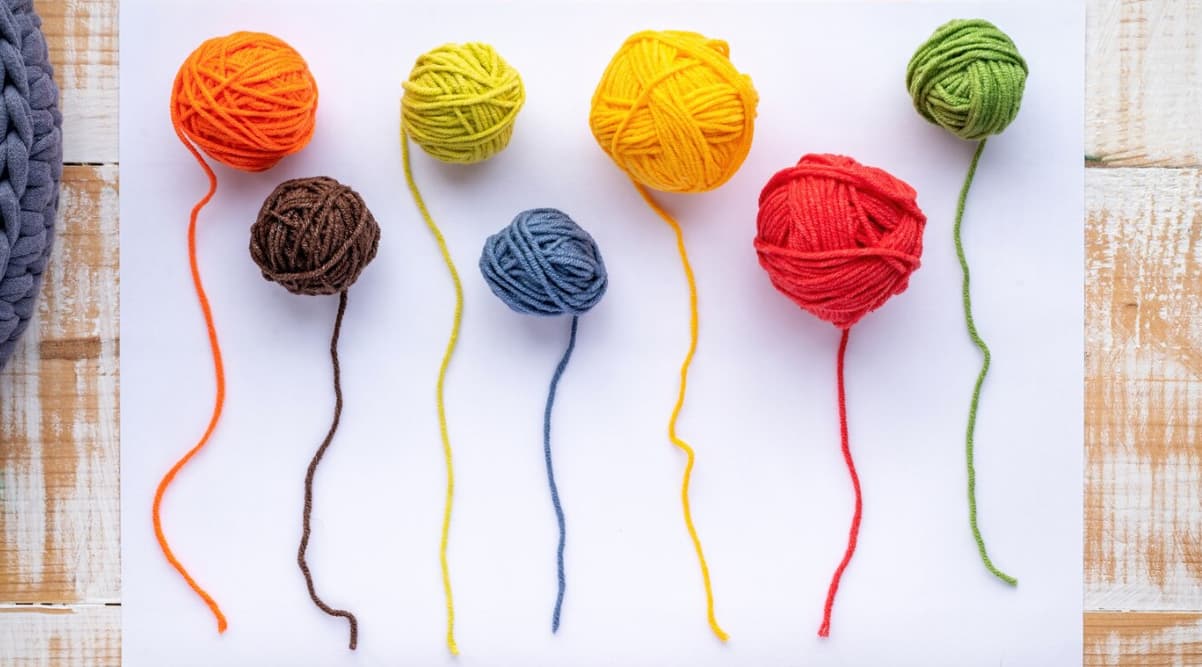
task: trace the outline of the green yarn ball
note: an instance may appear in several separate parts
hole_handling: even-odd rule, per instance
[[[1027,65],[1010,37],[988,21],[956,19],[943,25],[917,50],[907,66],[906,84],[916,109],[924,118],[967,140],[979,140],[1001,132],[1013,121],[1019,111],[1028,72]]]
[[[489,45],[481,43],[443,45],[420,56],[403,88],[401,119],[403,131],[430,155],[447,163],[473,163],[485,160],[504,149],[512,136],[515,119],[525,100],[525,91],[519,74]]]

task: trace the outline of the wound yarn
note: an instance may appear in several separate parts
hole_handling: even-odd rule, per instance
[[[525,100],[525,91],[519,74],[490,45],[473,42],[464,44],[446,44],[421,55],[404,84],[401,118],[404,132],[430,155],[444,162],[473,163],[485,160],[505,149],[512,135],[515,119]]]
[[[59,109],[59,91],[55,81],[40,17],[29,0],[8,0],[0,4],[0,80],[4,96],[4,113],[0,118],[0,154],[4,155],[4,173],[0,181],[0,305],[0,368],[6,364],[36,310],[43,275],[52,252],[63,167],[62,140],[62,115]]]
[[[804,155],[797,164],[774,175],[760,193],[755,250],[773,285],[803,309],[841,329],[836,371],[841,447],[853,488],[855,501],[847,548],[831,579],[818,636],[829,637],[833,605],[842,577],[855,552],[862,515],[861,487],[850,448],[844,376],[844,362],[851,328],[860,319],[906,289],[911,273],[919,267],[926,219],[916,202],[916,192],[907,184],[884,171],[843,156]]]
[[[217,192],[217,176],[202,154],[241,171],[256,172],[267,170],[286,156],[301,150],[312,138],[318,101],[317,85],[301,55],[277,37],[256,32],[238,32],[207,40],[194,50],[181,66],[174,81],[170,103],[171,120],[177,136],[204,171],[210,184],[207,192],[192,209],[187,235],[191,277],[207,331],[215,378],[215,399],[209,422],[200,440],[169,469],[157,487],[152,508],[152,520],[157,541],[166,559],[210,609],[216,619],[219,633],[226,630],[228,623],[218,604],[192,577],[170,548],[160,522],[163,496],[181,469],[206,446],[221,419],[225,398],[224,366],[213,315],[202,283],[197,256],[197,225],[199,214]]]
[[[672,31],[642,31],[629,37],[610,61],[593,96],[589,123],[598,144],[636,183],[662,192],[707,192],[725,183],[738,171],[749,152],[752,143],[758,96],[749,77],[739,72],[731,62],[728,43],[692,32]]]
[[[997,568],[989,557],[978,523],[974,458],[974,436],[981,391],[991,364],[991,354],[973,319],[970,292],[970,272],[961,237],[961,228],[966,200],[988,137],[1003,132],[1015,118],[1021,105],[1028,68],[1011,38],[990,22],[979,19],[957,19],[940,26],[912,57],[906,72],[906,84],[916,108],[923,117],[963,139],[979,142],[974,152],[958,199],[953,231],[954,244],[962,273],[962,303],[969,337],[982,354],[982,365],[975,381],[970,403],[965,442],[970,528],[979,556],[988,572],[1005,583],[1016,585],[1018,580]]]
[[[228,166],[248,172],[264,171],[307,145],[314,133],[318,94],[316,83],[303,57],[287,43],[269,34],[250,32],[236,32],[227,36],[209,39],[192,52],[180,68],[174,83],[171,104],[173,124],[193,144],[211,158]]]
[[[808,312],[842,329],[849,329],[862,318],[907,288],[910,275],[919,266],[925,217],[915,202],[916,193],[910,186],[882,170],[862,165],[850,157],[834,155],[806,155],[793,167],[777,172],[761,191],[755,245],[760,262],[776,288]]]
[[[913,55],[906,69],[906,85],[917,111],[925,118],[963,139],[977,141],[1002,132],[1015,118],[1021,105],[1028,68],[1012,39],[990,22],[979,19],[955,19],[939,27]]]
[[[729,637],[716,620],[710,574],[689,507],[689,486],[696,455],[692,447],[677,435],[676,426],[687,392],[688,371],[697,346],[699,325],[696,284],[679,223],[650,195],[647,188],[668,192],[697,193],[714,189],[729,180],[739,169],[751,148],[758,97],[749,77],[739,72],[730,61],[728,43],[688,31],[642,31],[629,37],[610,61],[593,95],[589,121],[594,137],[608,156],[626,173],[645,202],[669,225],[674,234],[689,291],[690,343],[681,368],[677,401],[668,422],[669,440],[687,455],[680,496],[684,519],[698,559],[706,594],[707,620],[714,634],[723,642]]]
[[[360,195],[350,188],[327,176],[288,180],[278,186],[265,201],[251,231],[250,253],[266,279],[278,283],[294,294],[325,295],[346,292],[377,253],[380,228]]]
[[[482,274],[491,291],[516,313],[544,316],[571,315],[569,343],[553,374],[544,411],[544,459],[551,497],[559,531],[557,551],[557,595],[552,614],[552,633],[558,632],[566,586],[564,556],[566,537],[566,521],[554,476],[551,445],[551,416],[558,385],[575,347],[579,316],[597,305],[607,289],[608,277],[600,252],[593,238],[564,212],[553,208],[540,208],[520,212],[508,226],[486,240],[479,263]]]
[[[450,333],[436,383],[436,400],[447,479],[440,545],[440,564],[446,605],[447,625],[446,642],[452,656],[459,653],[454,634],[454,605],[447,553],[454,492],[453,460],[445,402],[445,388],[447,372],[456,347],[461,326],[464,299],[461,280],[444,236],[430,213],[413,175],[409,143],[410,137],[428,154],[444,162],[471,164],[489,159],[507,146],[512,133],[516,116],[526,97],[519,75],[489,45],[477,43],[443,45],[419,57],[403,87],[400,118],[402,159],[407,184],[415,203],[441,254],[451,279],[455,295],[455,306]]]
[[[515,312],[542,316],[577,315],[585,313],[598,303],[607,289],[608,281],[605,266],[594,239],[564,212],[553,208],[539,208],[519,212],[508,226],[486,240],[479,264],[482,274],[493,293]]]
[[[313,295],[339,294],[339,303],[330,344],[335,398],[335,408],[330,428],[311,460],[305,477],[302,531],[297,560],[313,603],[326,614],[347,619],[349,626],[349,649],[357,649],[358,623],[353,613],[330,606],[318,595],[306,557],[311,531],[311,515],[315,474],[337,431],[343,406],[340,366],[337,347],[350,287],[376,255],[380,236],[380,228],[360,195],[328,176],[290,180],[280,184],[266,199],[251,230],[250,253],[265,279],[279,284],[294,294]]]

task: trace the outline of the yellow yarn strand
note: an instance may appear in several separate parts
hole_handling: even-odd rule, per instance
[[[453,283],[456,300],[452,328],[441,364],[436,385],[437,405],[441,438],[446,467],[447,481],[439,554],[447,615],[447,646],[452,655],[458,655],[459,651],[454,636],[454,604],[447,556],[449,531],[453,504],[454,480],[452,453],[448,429],[444,396],[446,374],[457,343],[461,324],[464,299],[462,284],[445,239],[439,228],[432,218],[415,182],[411,167],[408,136],[402,129],[401,140],[404,172],[408,186],[415,202],[426,224],[436,241]]]
[[[681,500],[685,522],[698,559],[705,589],[707,609],[707,619],[713,633],[722,641],[728,640],[729,636],[719,625],[716,618],[711,580],[701,541],[692,519],[689,498],[689,488],[696,455],[692,447],[676,434],[676,425],[684,404],[687,390],[688,372],[697,348],[699,324],[698,309],[698,295],[694,274],[689,261],[681,227],[675,219],[663,209],[637,181],[632,181],[640,194],[647,203],[673,230],[689,290],[690,320],[690,344],[681,368],[678,397],[668,424],[669,440],[686,454],[687,460],[681,487]]]
[[[652,199],[647,188],[667,192],[696,193],[714,189],[729,180],[747,157],[752,141],[758,96],[749,77],[739,72],[730,61],[728,43],[696,33],[680,31],[643,31],[630,36],[612,58],[594,92],[589,113],[589,126],[599,146],[627,174],[644,200],[673,230],[690,294],[690,346],[681,367],[678,397],[667,427],[670,441],[688,456],[680,492],[685,521],[695,549],[705,586],[708,622],[715,635],[724,641],[729,638],[716,621],[711,580],[701,543],[691,517],[689,487],[695,459],[694,450],[676,434],[676,426],[686,398],[688,373],[698,342],[698,295],[680,224]]]

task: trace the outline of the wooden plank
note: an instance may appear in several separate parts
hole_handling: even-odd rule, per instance
[[[5,437],[0,449],[0,603],[118,602],[120,591],[117,366],[118,194],[117,167],[75,167],[65,169],[56,247],[43,285],[38,317],[0,377],[0,431]]]
[[[1088,610],[1202,610],[1202,452],[1196,445],[1202,438],[1202,324],[1202,296],[1199,289],[1202,266],[1202,169],[1091,169],[1087,171],[1086,384],[1085,602]]]
[[[1202,65],[1202,3],[1197,0],[1090,0],[1087,13],[1086,154],[1095,164],[1117,166],[1202,166]]]
[[[1088,667],[1131,666],[1177,666],[1202,664],[1202,613],[1101,613],[1095,612],[1085,614],[1084,653],[1084,665]]]
[[[64,114],[64,153],[66,162],[88,164],[115,163],[118,158],[118,0],[38,0],[35,5],[44,22],[43,26],[61,95],[61,107]]]
[[[8,606],[13,602],[117,601],[120,592],[117,396],[117,168],[69,167],[65,173],[55,256],[46,277],[38,319],[0,381],[0,431],[6,435],[0,451],[0,605],[0,664],[17,666],[54,665],[120,665],[120,609],[112,606]],[[60,89],[64,121],[64,158],[69,163],[115,163],[117,159],[117,0],[47,0],[38,2]]]
[[[115,606],[59,607],[0,607],[0,664],[10,667],[107,667],[121,665],[120,619],[120,608]]]

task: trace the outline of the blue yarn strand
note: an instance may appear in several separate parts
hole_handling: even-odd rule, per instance
[[[608,283],[605,266],[594,239],[565,213],[556,209],[540,208],[520,212],[509,225],[486,240],[479,262],[481,273],[492,292],[515,312],[543,316],[572,315],[569,343],[551,379],[544,415],[544,452],[548,483],[559,529],[557,556],[558,591],[552,618],[552,632],[557,633],[566,586],[564,559],[566,536],[566,523],[554,476],[551,447],[551,417],[558,384],[569,362],[575,346],[579,316],[594,307],[605,293]]]
[[[552,618],[552,632],[556,633],[560,624],[561,610],[566,588],[564,557],[566,534],[566,522],[554,476],[551,445],[551,417],[558,384],[568,364],[575,346],[578,326],[578,316],[572,316],[569,341],[565,351],[557,366],[551,381],[544,414],[544,454],[549,487],[559,529],[559,538],[557,550],[557,565],[558,591]]]

